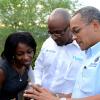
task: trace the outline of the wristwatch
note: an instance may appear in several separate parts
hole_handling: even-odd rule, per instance
[[[60,100],[68,100],[64,97],[62,98],[58,99]]]

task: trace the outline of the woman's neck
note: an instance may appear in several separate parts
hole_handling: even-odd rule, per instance
[[[16,71],[18,73],[22,75],[25,71],[26,67],[25,69],[25,66],[22,66],[17,64],[13,64],[12,66]]]

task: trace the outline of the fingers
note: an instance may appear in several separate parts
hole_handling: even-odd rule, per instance
[[[33,90],[33,94],[39,96],[40,94],[40,92],[36,90]]]
[[[43,88],[39,86],[34,84],[33,86],[32,84],[33,89],[41,93],[43,90]]]
[[[25,90],[23,96],[29,98],[38,100],[37,99],[39,98],[40,92],[40,91],[35,90],[37,89],[37,85],[36,88],[32,89],[29,89]]]
[[[40,99],[42,92],[43,94],[47,93],[47,89],[43,88],[42,87],[35,84],[31,84],[30,86],[32,87],[28,89],[24,91],[24,92],[23,96],[29,98],[33,99],[40,100],[39,97]]]
[[[27,89],[29,90],[25,90],[24,93],[31,94],[33,94],[33,90]]]
[[[25,94],[24,92],[23,96],[27,98],[30,98],[30,100],[32,99],[36,99],[37,100],[38,98],[39,97],[33,94]]]

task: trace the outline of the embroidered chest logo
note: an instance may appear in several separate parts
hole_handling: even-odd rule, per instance
[[[98,57],[94,60],[94,62],[98,62],[100,60],[100,56]]]
[[[93,62],[88,66],[92,67],[96,67],[98,63],[99,65],[100,61],[100,56],[99,56],[95,58]]]

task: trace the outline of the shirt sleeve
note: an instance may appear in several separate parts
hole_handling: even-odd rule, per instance
[[[34,83],[34,70],[33,70],[31,65],[28,72],[28,76],[31,82]]]
[[[37,84],[41,85],[42,77],[43,72],[44,64],[43,64],[45,56],[44,58],[44,50],[42,48],[41,50],[38,57],[37,58],[35,62],[34,73],[35,84]]]

